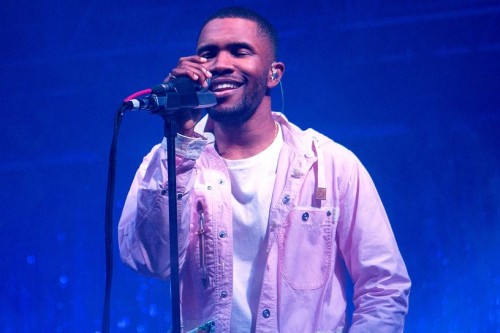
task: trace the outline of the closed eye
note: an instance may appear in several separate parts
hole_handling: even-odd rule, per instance
[[[244,48],[242,48],[232,51],[233,56],[242,57],[254,54],[249,50]]]
[[[207,51],[199,52],[198,51],[198,55],[207,59],[210,59],[216,56],[216,52],[213,50],[205,50]]]
[[[218,51],[217,47],[213,45],[205,45],[207,46],[200,47],[197,51],[198,56],[200,56],[208,59],[212,58],[216,56]]]
[[[232,44],[230,48],[231,52],[234,56],[240,57],[252,55],[255,53],[254,50],[249,44],[245,43],[234,43],[236,44]]]
[[[255,51],[253,47],[247,43],[234,43],[230,44],[223,49],[229,51],[231,55],[237,57],[244,57],[249,56],[255,54]],[[197,54],[202,57],[209,59],[214,58],[218,55],[218,53],[223,51],[223,50],[214,45],[206,45],[201,47],[197,50]]]

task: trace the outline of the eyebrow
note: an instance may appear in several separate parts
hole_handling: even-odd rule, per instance
[[[229,43],[226,47],[231,50],[244,48],[249,50],[255,53],[255,48],[251,45],[249,43],[243,42],[235,42],[233,43]],[[206,51],[217,49],[219,49],[218,45],[212,44],[206,44],[198,48],[197,53],[198,54],[202,53]]]

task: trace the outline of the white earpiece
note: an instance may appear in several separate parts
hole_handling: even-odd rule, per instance
[[[272,70],[271,79],[272,81],[273,79],[273,81],[277,79],[278,74],[276,68],[274,67],[272,67],[271,72]]]

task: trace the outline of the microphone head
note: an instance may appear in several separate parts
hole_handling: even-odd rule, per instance
[[[176,91],[174,82],[173,81],[169,81],[152,87],[151,89],[151,93],[159,95],[168,93],[169,92],[174,92]]]
[[[150,93],[160,95],[165,94],[171,92],[177,92],[177,86],[180,84],[184,85],[191,83],[197,92],[204,92],[208,91],[208,88],[210,84],[210,78],[206,79],[207,84],[206,88],[201,86],[198,82],[192,81],[189,77],[183,76],[184,77],[179,77],[169,81],[152,87]]]

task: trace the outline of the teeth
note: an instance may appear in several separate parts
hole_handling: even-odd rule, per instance
[[[222,83],[218,84],[215,84],[212,88],[213,92],[214,91],[225,89],[234,89],[238,88],[238,85],[233,83]]]

